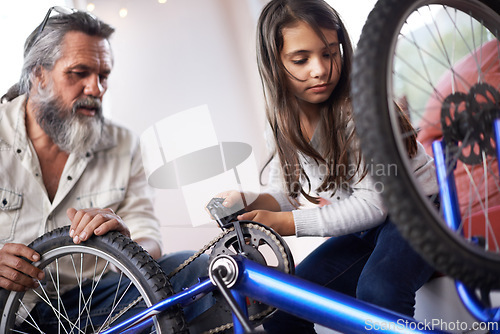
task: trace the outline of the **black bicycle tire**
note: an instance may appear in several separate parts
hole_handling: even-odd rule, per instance
[[[102,236],[93,236],[86,241],[78,245],[74,244],[72,240],[69,236],[69,225],[49,232],[41,236],[32,242],[29,247],[35,250],[41,255],[42,259],[47,252],[70,245],[77,248],[82,247],[92,248],[104,252],[115,259],[119,259],[120,263],[132,273],[135,278],[140,284],[152,304],[159,302],[173,294],[173,289],[166,275],[156,261],[139,245],[129,238],[118,232],[110,232]],[[163,312],[156,317],[160,332],[165,334],[178,333],[186,334],[189,333],[181,308],[177,306]],[[2,316],[1,322],[10,321],[11,317],[16,315],[10,311],[4,313],[5,303],[10,294],[15,294],[18,292],[2,290],[0,296],[0,313]]]
[[[439,222],[439,218],[428,201],[424,200],[417,192],[397,148],[397,143],[391,134],[394,130],[388,111],[387,79],[390,67],[388,61],[392,54],[391,46],[399,32],[401,22],[415,6],[427,3],[456,5],[463,0],[430,1],[426,0],[409,1],[393,0],[379,0],[367,19],[358,44],[353,65],[352,93],[354,114],[357,131],[360,138],[364,155],[375,163],[388,164],[396,164],[398,168],[397,175],[374,176],[384,184],[385,190],[383,195],[391,216],[404,238],[430,263],[438,270],[471,286],[477,287],[500,288],[500,255],[478,250],[480,247],[472,247],[461,238],[450,232]],[[485,6],[500,15],[500,3],[496,0],[467,0],[470,5]]]

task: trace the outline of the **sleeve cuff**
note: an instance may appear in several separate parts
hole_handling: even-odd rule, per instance
[[[297,237],[308,236],[323,236],[324,232],[323,228],[320,226],[318,216],[318,209],[306,209],[304,210],[294,210],[292,211],[294,219],[296,235]]]

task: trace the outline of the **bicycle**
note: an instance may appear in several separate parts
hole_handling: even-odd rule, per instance
[[[441,8],[445,13],[458,41],[478,41],[473,48],[466,48],[458,58],[468,54],[488,40],[500,48],[500,2],[493,0],[419,0],[415,1],[379,0],[368,18],[356,53],[353,82],[353,98],[356,121],[365,153],[372,165],[397,166],[397,175],[376,175],[383,183],[390,212],[403,234],[422,255],[442,272],[460,280],[458,287],[464,303],[478,320],[499,325],[500,309],[489,307],[487,292],[500,286],[500,252],[497,245],[494,221],[488,220],[489,206],[483,204],[485,221],[490,223],[479,237],[472,225],[472,211],[460,212],[460,206],[467,208],[467,204],[458,200],[449,171],[455,165],[486,166],[486,176],[494,172],[494,155],[498,155],[499,131],[492,133],[494,125],[498,130],[498,88],[481,82],[467,87],[474,97],[483,96],[476,103],[468,102],[476,108],[470,114],[457,106],[465,105],[457,99],[465,97],[455,92],[442,97],[440,122],[444,130],[444,142],[437,141],[435,157],[439,162],[441,211],[436,210],[432,198],[424,197],[414,181],[402,143],[406,134],[400,132],[397,113],[392,103],[406,93],[394,90],[396,79],[405,77],[401,69],[405,67],[424,77],[423,85],[431,85],[431,92],[440,92],[433,86],[440,76],[434,68],[427,72],[414,61],[398,56],[405,46],[398,42],[398,37],[410,41],[410,52],[417,54],[417,60],[429,58],[448,71],[455,61],[434,60],[433,53],[421,48],[410,32],[415,16],[427,13],[435,18]],[[375,325],[382,326],[390,333],[439,332],[408,318],[359,301],[292,276],[293,262],[286,245],[272,230],[252,222],[235,222],[233,227],[219,220],[225,232],[207,246],[215,248],[209,269],[210,277],[179,293],[173,294],[167,280],[151,260],[126,238],[112,233],[102,238],[94,238],[78,246],[72,244],[64,229],[40,238],[33,246],[51,244],[43,253],[39,266],[58,266],[58,256],[67,255],[75,268],[75,281],[81,284],[80,260],[87,256],[75,257],[75,253],[88,253],[97,279],[108,264],[113,264],[139,288],[147,309],[124,320],[111,315],[102,327],[94,328],[88,323],[79,329],[90,304],[91,297],[82,298],[81,319],[72,323],[66,316],[57,291],[54,312],[64,331],[69,332],[136,333],[150,330],[165,333],[186,333],[189,329],[178,306],[193,302],[193,298],[218,290],[232,321],[219,331],[232,328],[235,333],[250,332],[269,311],[267,304],[330,328],[349,333],[364,332]],[[30,320],[30,309],[21,303],[23,294],[10,293],[2,313],[1,330],[6,332]],[[425,98],[409,99],[406,110],[416,125],[422,118],[423,108],[415,103]],[[269,247],[275,259],[274,268],[268,268],[262,245]],[[442,19],[419,25],[429,32],[438,32]],[[121,252],[127,249],[132,261],[125,263]],[[247,313],[247,297],[251,298],[250,306],[257,305],[256,310]],[[496,195],[497,187],[488,190],[485,195]],[[475,287],[487,290],[478,298]],[[474,37],[468,37],[460,29],[467,29]],[[410,84],[418,87],[415,73]],[[468,170],[473,180],[475,167]],[[52,285],[57,287],[59,280],[52,279]],[[440,36],[434,40],[440,43],[445,40]],[[465,28],[458,23],[466,18]],[[476,195],[477,189],[472,184],[471,191]],[[500,63],[500,50],[495,61]],[[468,129],[476,131],[467,136]],[[105,259],[103,265],[96,258]],[[490,332],[499,332],[498,326]]]

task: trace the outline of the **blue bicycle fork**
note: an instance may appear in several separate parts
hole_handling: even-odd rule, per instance
[[[444,218],[449,228],[459,233],[463,233],[460,209],[454,175],[455,165],[450,164],[447,157],[446,146],[445,141],[436,141],[432,144],[440,193],[441,206]],[[488,323],[500,322],[500,308],[486,308],[483,304],[477,297],[475,291],[467,287],[459,281],[455,281],[457,291],[464,305],[477,320]],[[500,120],[495,120],[493,123],[495,136],[497,157],[500,157]],[[491,333],[500,333],[498,329],[492,330]],[[500,163],[499,165],[499,176],[500,174]]]

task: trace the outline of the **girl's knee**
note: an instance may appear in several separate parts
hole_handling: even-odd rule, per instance
[[[383,278],[371,277],[373,278],[361,280],[358,283],[356,294],[358,299],[405,315],[412,317],[414,313],[415,297],[415,293],[412,289],[405,286],[404,282],[397,283],[398,282],[391,282]]]
[[[356,291],[356,295],[358,299],[374,304],[379,305],[392,296],[392,291],[394,290],[394,286],[393,286],[383,279],[379,277],[372,277],[368,278],[360,278]]]

